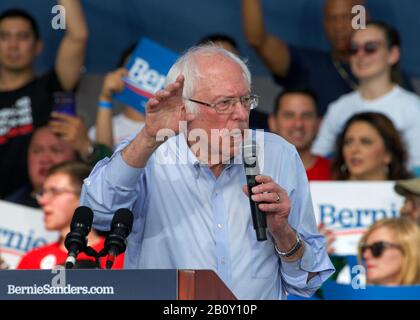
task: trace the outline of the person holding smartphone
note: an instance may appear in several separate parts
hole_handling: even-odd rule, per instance
[[[76,0],[59,0],[58,4],[64,7],[66,15],[66,27],[64,35],[58,48],[53,68],[49,71],[42,75],[37,75],[34,70],[34,60],[42,52],[42,45],[38,26],[35,20],[27,11],[20,9],[9,9],[0,13],[0,155],[0,180],[8,182],[0,184],[0,199],[18,189],[28,181],[26,166],[26,156],[32,132],[38,127],[48,122],[52,108],[54,91],[69,91],[74,89],[80,77],[80,71],[83,63],[88,35],[88,30],[80,2]]]
[[[50,121],[50,125],[44,126],[36,129],[30,142],[27,158],[27,168],[29,176],[29,182],[4,199],[7,201],[35,208],[39,208],[39,204],[36,198],[36,193],[41,189],[49,171],[53,166],[67,161],[81,160],[86,164],[92,166],[98,161],[106,156],[111,155],[112,151],[104,145],[92,143],[87,138],[87,131],[80,117],[59,113],[54,113],[55,120]]]

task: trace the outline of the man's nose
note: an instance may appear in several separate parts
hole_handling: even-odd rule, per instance
[[[7,41],[7,43],[8,47],[14,49],[18,48],[19,42],[17,38],[15,37],[10,37]]]
[[[301,118],[297,117],[294,122],[295,127],[299,128],[299,129],[303,127],[303,120]]]
[[[240,100],[238,100],[233,107],[234,109],[232,113],[232,117],[236,120],[245,120],[249,117],[249,113],[250,111],[246,109],[246,108],[242,103]]]

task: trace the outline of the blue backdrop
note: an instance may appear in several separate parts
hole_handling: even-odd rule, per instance
[[[247,45],[244,39],[240,14],[240,0],[82,0],[90,31],[89,45],[86,60],[87,72],[101,73],[114,68],[123,49],[143,35],[148,36],[175,51],[180,52],[208,33],[221,32],[231,35],[238,41],[242,54],[249,58],[253,73],[264,75],[267,71],[255,54]],[[294,44],[327,50],[328,46],[322,27],[322,9],[324,0],[262,0],[267,29],[271,32]],[[420,29],[420,20],[417,15],[420,11],[420,0],[368,0],[367,4],[373,18],[385,20],[399,29],[403,40],[403,53],[402,64],[404,69],[413,76],[420,76],[420,42],[417,34]],[[29,10],[39,22],[45,46],[44,52],[37,61],[37,70],[44,70],[52,65],[53,58],[62,33],[51,28],[51,20],[53,16],[51,9],[57,2],[53,0],[1,0],[0,11],[10,7],[20,7]]]

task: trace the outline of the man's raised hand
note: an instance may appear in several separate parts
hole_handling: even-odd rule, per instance
[[[169,84],[163,89],[158,91],[146,104],[146,117],[144,130],[148,137],[156,139],[161,132],[173,132],[177,135],[179,133],[180,121],[184,121],[188,120],[186,111],[182,96],[184,83],[184,76],[179,75],[174,83]]]

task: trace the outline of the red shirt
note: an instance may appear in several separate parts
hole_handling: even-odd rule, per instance
[[[22,258],[16,269],[51,269],[57,265],[64,265],[68,255],[67,251],[63,250],[60,246],[59,242],[54,242],[54,243],[40,247],[34,249],[25,254]],[[116,258],[112,269],[122,269],[124,262],[124,254],[120,254]],[[94,246],[92,248],[98,252],[103,248],[105,239],[101,237],[99,242]],[[95,261],[95,259],[86,255],[82,253],[78,255],[77,261],[86,260]],[[100,264],[103,269],[105,268],[106,258],[100,258]]]
[[[331,180],[331,162],[329,159],[317,156],[316,160],[313,166],[310,168],[306,170],[307,176],[309,181],[320,180]]]

